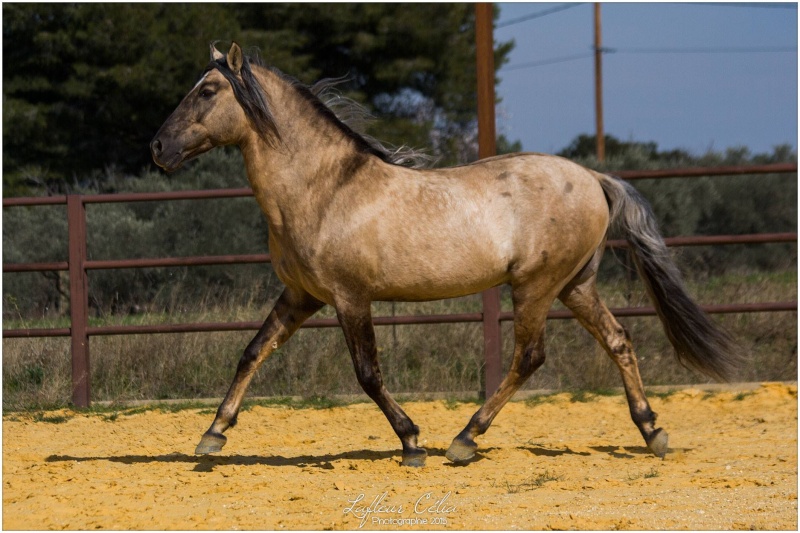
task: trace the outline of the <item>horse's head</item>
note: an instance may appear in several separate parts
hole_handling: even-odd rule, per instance
[[[150,144],[151,153],[156,164],[168,171],[174,171],[187,161],[217,146],[237,144],[255,130],[261,133],[276,133],[266,103],[263,91],[250,70],[249,61],[243,54],[239,45],[233,43],[226,57],[211,44],[211,62],[201,78],[160,128]]]

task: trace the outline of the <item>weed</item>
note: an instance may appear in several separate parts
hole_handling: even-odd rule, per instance
[[[459,406],[467,404],[479,404],[482,402],[477,398],[465,398],[459,399],[453,398],[450,398],[443,400],[446,409],[451,410],[455,410],[459,408]]]
[[[551,402],[556,394],[555,392],[551,394],[537,394],[529,397],[524,400],[526,406],[530,407],[546,403]]]
[[[49,416],[44,414],[40,412],[33,415],[33,420],[37,422],[42,422],[46,423],[59,424],[67,422],[70,418],[68,416],[60,415],[55,415]]]
[[[598,388],[591,391],[594,395],[599,396],[616,396],[621,394],[618,390],[611,388]]]
[[[741,401],[750,396],[753,395],[753,392],[740,392],[734,396],[733,400],[736,401]]]
[[[642,478],[647,479],[655,478],[660,476],[658,471],[655,467],[651,467],[649,471],[639,474],[628,474],[628,481],[634,481]]]
[[[460,403],[457,400],[453,399],[448,399],[444,401],[445,408],[449,410],[455,410],[459,407]]]
[[[577,390],[579,391],[574,391],[570,393],[570,402],[575,403],[586,403],[592,400],[592,395],[589,391],[585,390]]]
[[[284,397],[264,398],[250,400],[246,400],[243,404],[241,410],[244,411],[249,410],[256,406],[268,407],[275,406],[285,406],[294,409],[328,409],[358,403],[362,403],[366,401],[365,399],[355,399],[350,401],[329,397],[316,395],[303,398]]]
[[[512,484],[507,481],[505,483],[506,490],[510,494],[533,490],[542,486],[548,482],[555,481],[559,481],[563,479],[563,476],[552,473],[548,470],[543,473],[534,475],[518,484]]]
[[[657,469],[655,467],[651,467],[650,471],[644,473],[643,477],[646,479],[654,478],[659,477],[659,473]]]
[[[675,390],[671,390],[664,392],[647,392],[647,397],[658,398],[664,400],[672,396],[678,392],[676,388]]]

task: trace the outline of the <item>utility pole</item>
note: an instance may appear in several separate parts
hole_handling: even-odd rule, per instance
[[[596,154],[598,162],[603,162],[605,158],[605,146],[603,116],[602,87],[602,58],[601,15],[600,9],[601,4],[599,2],[594,4],[594,39],[595,61],[595,97],[596,119]]]
[[[496,155],[495,98],[494,84],[495,78],[493,38],[493,5],[489,3],[476,3],[475,8],[475,27],[477,82],[478,126],[479,158],[486,158]],[[485,398],[490,397],[497,389],[502,379],[502,360],[501,356],[502,342],[500,323],[499,319],[501,308],[499,287],[495,287],[482,292],[485,370]]]

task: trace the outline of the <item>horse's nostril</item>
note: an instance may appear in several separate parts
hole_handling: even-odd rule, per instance
[[[152,141],[150,146],[151,150],[154,155],[160,155],[162,152],[162,144],[160,140],[157,139]]]

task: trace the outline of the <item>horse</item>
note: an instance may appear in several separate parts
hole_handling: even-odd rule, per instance
[[[234,426],[248,385],[259,366],[295,332],[303,322],[327,304],[335,308],[361,388],[383,411],[402,445],[402,466],[423,467],[428,453],[418,443],[419,429],[386,390],[379,365],[371,313],[372,301],[422,301],[459,297],[510,283],[513,302],[515,344],[509,373],[456,437],[445,454],[452,463],[467,463],[476,456],[477,438],[485,433],[504,405],[545,360],[545,328],[547,312],[556,298],[563,302],[605,350],[620,370],[631,417],[650,451],[663,459],[668,449],[668,438],[647,401],[630,336],[601,300],[595,287],[598,268],[609,232],[618,231],[627,239],[641,276],[679,361],[712,377],[726,380],[736,368],[740,357],[730,334],[715,325],[689,296],[661,236],[648,202],[628,183],[552,155],[523,153],[493,157],[453,168],[426,168],[403,150],[390,150],[378,141],[355,132],[324,103],[315,90],[246,54],[235,41],[225,55],[212,44],[210,61],[201,77],[157,132],[150,145],[154,163],[171,173],[185,162],[217,146],[236,145],[240,149],[254,195],[267,220],[272,265],[285,287],[257,334],[243,352],[230,387],[209,429],[202,435],[195,454],[218,453],[227,442],[224,432]]]

